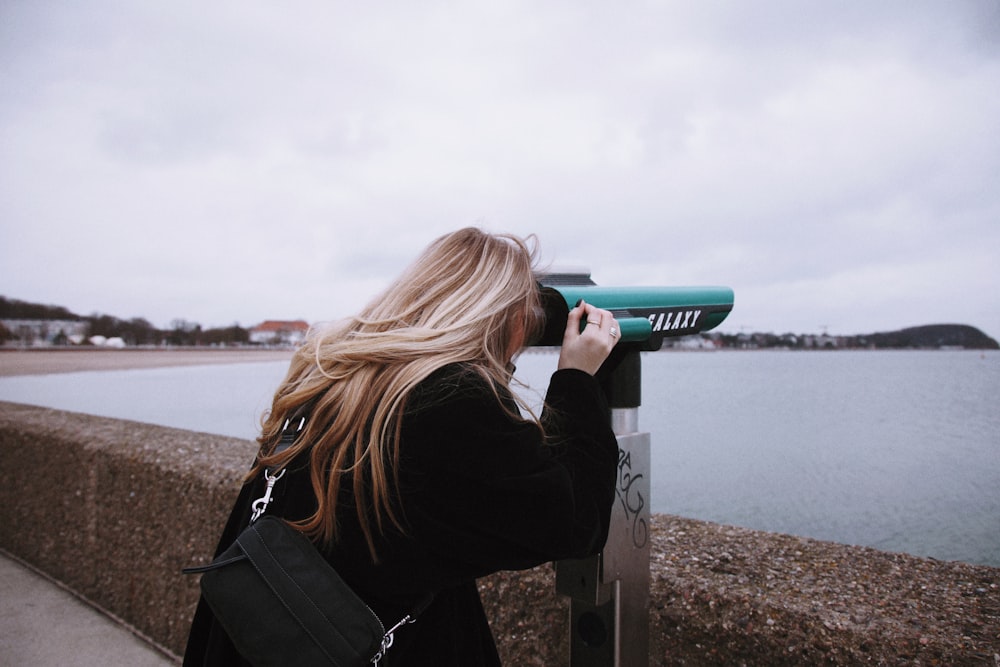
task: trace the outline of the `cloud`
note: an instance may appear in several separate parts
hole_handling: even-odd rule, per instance
[[[737,308],[724,327],[809,332],[821,323],[846,334],[942,320],[968,322],[1000,336],[997,257],[1000,196],[992,182],[1000,171],[1000,10],[992,1],[852,3],[816,6],[773,0],[762,3],[633,2],[626,7],[562,2],[465,3],[173,3],[161,7],[93,0],[81,3],[24,3],[0,9],[0,147],[0,294],[124,316],[144,315],[162,326],[177,316],[211,325],[286,317],[327,320],[359,307],[435,236],[466,224],[539,235],[547,260],[590,266],[603,284],[728,284],[736,290]]]

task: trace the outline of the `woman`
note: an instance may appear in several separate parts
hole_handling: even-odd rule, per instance
[[[217,553],[230,545],[249,520],[253,500],[263,495],[262,467],[284,467],[267,512],[288,519],[315,542],[332,565],[388,626],[432,596],[416,622],[397,631],[385,665],[473,666],[501,664],[476,588],[476,579],[502,569],[527,569],[547,561],[596,554],[606,541],[617,467],[617,444],[609,426],[607,409],[594,375],[617,341],[617,325],[611,313],[581,302],[570,312],[556,372],[552,376],[541,420],[524,417],[510,387],[513,358],[540,329],[542,316],[533,271],[534,253],[522,239],[464,229],[436,240],[401,277],[357,316],[311,336],[296,353],[263,424],[258,457],[225,528]],[[184,665],[235,665],[244,664],[202,599],[195,614]],[[274,454],[285,419],[304,414],[305,426],[294,446]]]

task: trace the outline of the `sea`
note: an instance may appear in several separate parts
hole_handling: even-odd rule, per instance
[[[642,403],[638,413],[639,431],[651,433],[651,509],[655,512],[924,556],[1000,567],[1000,351],[663,351],[641,355]],[[273,392],[287,370],[287,362],[251,363],[0,378],[0,399],[237,437],[252,440]],[[538,405],[558,356],[549,350],[530,350],[517,358],[517,378],[527,386],[518,389],[530,404]]]

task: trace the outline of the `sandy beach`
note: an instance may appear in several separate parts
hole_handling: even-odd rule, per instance
[[[294,350],[282,349],[263,349],[185,348],[161,349],[93,349],[66,348],[54,349],[0,350],[0,377],[7,376],[49,374],[87,371],[118,370],[140,368],[262,362],[290,360]]]

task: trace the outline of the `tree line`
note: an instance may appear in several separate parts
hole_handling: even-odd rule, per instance
[[[240,345],[249,343],[249,330],[236,324],[226,327],[205,329],[199,324],[180,319],[173,320],[169,329],[160,329],[143,318],[124,319],[104,314],[80,316],[61,306],[46,305],[27,302],[0,296],[0,320],[30,320],[76,322],[85,324],[86,337],[101,336],[105,338],[121,338],[128,346],[168,345],[177,346],[227,345]],[[0,321],[0,344],[15,341],[26,343],[33,342],[21,340],[26,333],[8,328]],[[56,331],[51,333],[51,339],[54,344],[70,344],[69,333]]]

